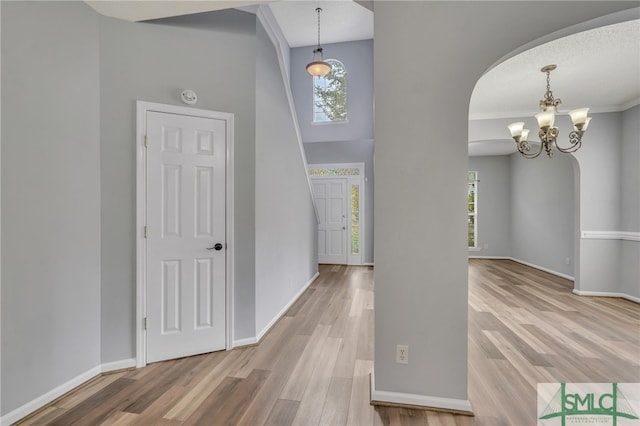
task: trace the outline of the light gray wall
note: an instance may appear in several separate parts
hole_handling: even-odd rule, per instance
[[[374,257],[373,249],[374,245],[374,184],[374,140],[366,141],[333,142],[317,143],[309,143],[305,144],[306,159],[309,164],[344,163],[357,162],[365,164],[365,211],[364,220],[365,224],[364,235],[364,263],[374,263]]]
[[[640,232],[640,105],[625,111],[622,115],[622,122],[621,177],[621,230],[628,232]],[[640,241],[621,241],[621,274],[619,292],[640,298]]]
[[[510,155],[510,166],[511,172],[509,180],[510,185],[511,217],[510,223],[511,257],[539,267],[573,277],[574,273],[574,241],[575,237],[574,216],[574,169],[577,165],[575,159],[570,155],[556,152],[552,159],[542,155],[536,159],[525,159],[518,153]],[[569,258],[569,264],[564,263]]]
[[[552,238],[554,243],[546,245],[548,261],[537,265],[568,275],[574,275],[577,290],[603,292],[617,292],[638,297],[640,293],[638,257],[638,242],[632,241],[581,238],[581,231],[637,232],[639,219],[639,158],[638,117],[640,106],[621,113],[593,113],[593,124],[585,135],[583,146],[574,156],[577,163],[572,162],[574,189],[573,247],[574,253],[571,259],[571,267],[564,271],[552,265],[567,257],[562,253],[570,249],[565,243],[559,246],[555,243],[558,237],[566,240],[565,232],[544,238]],[[507,123],[523,119],[529,127],[535,127],[535,120],[531,117],[515,117],[503,119],[470,121],[469,136],[470,140],[489,140],[504,139]],[[553,190],[548,192],[566,191],[566,185],[551,184],[549,177],[554,174],[553,181],[559,182],[563,179],[569,179],[567,170],[562,173],[564,177],[558,176],[551,170],[541,170],[539,174],[533,172],[528,178],[553,186]],[[536,264],[531,249],[522,244],[523,238],[513,234],[512,256]],[[522,214],[529,214],[523,203],[521,213],[512,212],[513,229],[523,229],[524,224],[518,224]],[[542,243],[543,232],[530,233],[527,238],[538,246]],[[567,117],[559,116],[558,123],[560,129],[570,129],[570,123]],[[525,191],[538,194],[542,191],[535,185],[528,185]],[[566,130],[561,133],[560,142],[565,147],[568,143]],[[547,158],[543,155],[532,162],[543,163]],[[557,153],[552,161],[567,156]],[[512,166],[511,175],[519,171]],[[570,219],[564,213],[565,223]],[[527,165],[527,161],[520,161],[521,165]],[[481,214],[479,227],[482,228]],[[536,251],[543,250],[541,245]],[[518,184],[514,181],[514,190]]]
[[[291,49],[291,85],[302,138],[305,143],[311,142],[373,140],[373,40],[367,40],[358,41],[323,45],[325,59],[337,59],[344,64],[347,74],[347,122],[314,124],[312,115],[313,107],[313,83],[312,78],[306,71],[306,66],[312,59],[313,47],[303,47]]]
[[[135,100],[181,105],[180,92],[187,87],[199,94],[197,108],[235,113],[234,175],[235,195],[234,211],[235,229],[235,338],[254,336],[254,251],[254,239],[255,77],[255,16],[246,12],[226,11],[157,20],[152,23],[132,23],[109,18],[101,18],[101,113],[102,233],[104,237],[102,248],[102,286],[103,362],[135,357],[135,214]]]
[[[375,133],[376,147],[375,230],[376,234],[375,353],[375,390],[467,400],[467,276],[466,217],[465,213],[469,100],[476,82],[492,64],[523,44],[567,26],[622,9],[634,7],[635,3],[599,2],[551,2],[540,8],[538,2],[381,2],[375,4],[374,28],[376,36],[374,50],[376,109]],[[395,348],[398,343],[408,344],[410,353],[410,365],[395,364]],[[486,22],[501,22],[493,27]]]
[[[2,316],[1,415],[7,413],[100,364],[100,286],[99,45],[98,16],[82,2],[51,3],[47,2],[2,2],[2,152]]]
[[[511,217],[510,168],[510,161],[508,156],[481,156],[469,158],[469,171],[478,171],[477,198],[477,250],[469,250],[469,256],[485,257],[511,257],[511,251],[510,225]]]
[[[255,186],[256,191],[255,212],[256,245],[255,264],[256,332],[261,334],[304,287],[317,272],[317,221],[300,147],[296,134],[293,120],[274,46],[259,21],[256,32],[257,51],[256,57],[256,94],[256,125]]]
[[[607,114],[595,114],[583,141],[582,148],[574,154],[580,166],[580,231],[620,231],[621,184],[620,180],[622,129],[621,113],[609,113]],[[581,291],[616,292],[620,281],[620,241],[580,238],[580,249],[579,281],[576,281],[576,288]],[[562,119],[558,125],[565,128],[571,124],[567,117],[561,117]],[[606,84],[603,82],[594,82],[594,84]]]

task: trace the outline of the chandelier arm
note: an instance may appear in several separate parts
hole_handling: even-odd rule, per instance
[[[567,148],[563,148],[557,144],[556,140],[556,147],[560,152],[567,153],[572,153],[576,151],[581,147],[582,141],[582,137],[585,132],[573,130],[569,135],[569,139],[571,146]]]
[[[520,154],[524,157],[528,159],[533,159],[537,157],[542,153],[543,149],[543,143],[540,143],[540,148],[537,153],[529,153],[531,146],[526,140],[524,143],[518,143],[517,141],[517,148]]]

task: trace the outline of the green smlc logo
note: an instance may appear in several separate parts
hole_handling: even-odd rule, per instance
[[[633,420],[639,418],[628,400],[620,390],[617,383],[611,383],[611,392],[583,392],[567,393],[566,383],[561,383],[559,389],[548,403],[539,418],[541,421],[558,417],[561,421],[561,425],[565,426],[567,418],[580,415],[583,421],[590,416],[607,416],[611,417],[613,426],[617,426],[617,422],[618,418],[624,418]]]

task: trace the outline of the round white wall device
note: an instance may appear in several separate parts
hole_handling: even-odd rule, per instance
[[[197,100],[197,95],[193,90],[187,89],[183,91],[182,90],[181,96],[183,103],[191,105],[196,104]]]

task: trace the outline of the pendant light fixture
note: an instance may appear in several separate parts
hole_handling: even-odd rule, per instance
[[[318,38],[317,47],[313,51],[313,61],[309,63],[306,67],[308,73],[313,76],[322,77],[328,74],[331,70],[331,65],[323,60],[323,50],[320,44],[320,14],[322,11],[321,7],[316,8],[317,16],[317,32]]]
[[[561,104],[561,100],[554,97],[550,87],[550,73],[557,68],[556,65],[548,65],[539,70],[546,74],[546,79],[547,85],[544,97],[539,104],[541,112],[534,115],[538,122],[540,143],[539,149],[535,152],[531,152],[531,146],[528,140],[529,129],[524,128],[525,122],[516,122],[509,125],[508,127],[520,153],[524,157],[530,159],[538,157],[544,150],[551,159],[553,155],[554,146],[558,151],[565,153],[571,153],[576,151],[581,147],[583,135],[586,131],[591,118],[587,116],[588,108],[580,108],[569,112],[573,125],[574,130],[569,133],[569,140],[570,146],[565,148],[558,145],[557,140],[559,132],[559,128],[554,126],[557,107]]]

